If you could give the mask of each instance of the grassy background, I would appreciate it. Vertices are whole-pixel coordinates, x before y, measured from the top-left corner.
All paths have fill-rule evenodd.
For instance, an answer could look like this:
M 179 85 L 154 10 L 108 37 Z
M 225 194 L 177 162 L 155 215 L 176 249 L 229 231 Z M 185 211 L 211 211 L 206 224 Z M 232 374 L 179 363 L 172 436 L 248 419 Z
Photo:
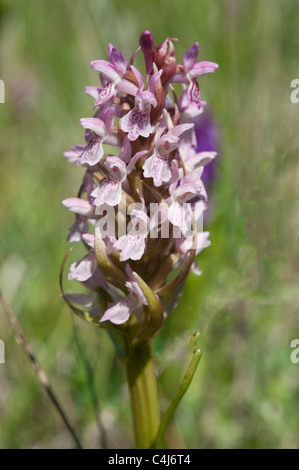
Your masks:
M 290 362 L 290 341 L 299 336 L 298 299 L 298 186 L 299 180 L 298 149 L 299 145 L 298 120 L 299 106 L 290 102 L 290 82 L 299 75 L 298 54 L 298 34 L 299 6 L 295 0 L 258 1 L 162 0 L 158 2 L 129 0 L 57 0 L 38 2 L 31 0 L 0 0 L 0 77 L 6 84 L 6 104 L 0 104 L 0 288 L 11 303 L 28 338 L 66 408 L 79 428 L 86 448 L 100 446 L 85 371 L 76 345 L 71 315 L 59 296 L 58 277 L 61 261 L 67 248 L 66 235 L 73 218 L 61 205 L 61 200 L 76 194 L 83 172 L 65 161 L 61 153 L 71 145 L 84 142 L 78 118 L 92 114 L 92 100 L 84 95 L 84 85 L 97 85 L 97 76 L 88 65 L 92 59 L 106 58 L 106 46 L 110 41 L 128 55 L 137 47 L 140 32 L 151 28 L 156 44 L 166 37 L 178 37 L 177 58 L 198 39 L 200 46 L 200 59 L 219 62 L 217 74 L 200 79 L 201 95 L 212 106 L 221 130 L 221 154 L 212 197 L 214 214 L 209 226 L 212 244 L 198 259 L 203 274 L 200 278 L 190 275 L 181 301 L 155 345 L 163 407 L 173 394 L 191 353 L 185 345 L 193 330 L 200 329 L 203 357 L 192 386 L 180 406 L 169 439 L 172 447 L 207 448 L 297 448 L 299 436 L 299 366 Z M 72 447 L 72 443 L 55 411 L 42 390 L 27 359 L 16 342 L 11 327 L 0 311 L 0 337 L 6 344 L 6 364 L 0 364 L 0 448 Z M 113 347 L 105 333 L 76 321 L 82 344 L 95 372 L 95 383 L 110 447 L 128 447 L 134 445 L 123 369 L 115 359 Z M 81 251 L 77 247 L 72 259 L 78 259 Z

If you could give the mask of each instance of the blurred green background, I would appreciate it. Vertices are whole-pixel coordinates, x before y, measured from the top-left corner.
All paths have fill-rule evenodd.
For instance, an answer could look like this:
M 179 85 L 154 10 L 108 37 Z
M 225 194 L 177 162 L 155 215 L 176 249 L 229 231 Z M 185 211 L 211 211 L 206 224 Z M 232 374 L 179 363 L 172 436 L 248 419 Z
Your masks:
M 191 388 L 181 403 L 168 437 L 170 446 L 196 448 L 297 448 L 299 440 L 299 365 L 291 362 L 290 340 L 299 337 L 298 311 L 299 303 L 298 201 L 299 189 L 299 106 L 290 102 L 291 80 L 299 78 L 298 45 L 299 4 L 294 0 L 222 0 L 162 0 L 158 2 L 129 0 L 55 0 L 39 2 L 32 0 L 1 0 L 0 5 L 0 78 L 5 81 L 6 103 L 0 105 L 0 288 L 14 309 L 27 337 L 65 407 L 78 428 L 85 447 L 100 447 L 91 396 L 83 363 L 76 344 L 71 313 L 60 298 L 58 280 L 60 265 L 68 246 L 66 237 L 74 216 L 62 207 L 61 200 L 76 195 L 83 172 L 61 156 L 71 145 L 84 142 L 78 119 L 92 114 L 92 100 L 84 94 L 84 85 L 98 85 L 97 75 L 89 67 L 90 60 L 106 58 L 106 46 L 110 41 L 128 56 L 137 48 L 140 33 L 146 29 L 152 30 L 156 44 L 166 37 L 178 37 L 177 58 L 197 40 L 200 44 L 200 59 L 219 62 L 218 73 L 199 79 L 202 97 L 212 106 L 221 130 L 221 152 L 212 196 L 213 216 L 208 228 L 212 245 L 200 255 L 198 261 L 204 274 L 199 278 L 190 273 L 181 301 L 155 344 L 162 407 L 166 406 L 183 374 L 191 353 L 186 345 L 193 331 L 200 329 L 203 357 Z M 0 337 L 6 345 L 6 364 L 0 364 L 0 448 L 56 448 L 74 446 L 64 426 L 40 385 L 28 360 L 15 340 L 12 329 L 1 309 L 0 316 Z M 93 368 L 95 385 L 110 449 L 134 446 L 124 369 L 115 358 L 113 346 L 105 332 L 77 320 L 76 324 L 82 346 Z M 80 258 L 81 250 L 76 246 L 71 260 Z

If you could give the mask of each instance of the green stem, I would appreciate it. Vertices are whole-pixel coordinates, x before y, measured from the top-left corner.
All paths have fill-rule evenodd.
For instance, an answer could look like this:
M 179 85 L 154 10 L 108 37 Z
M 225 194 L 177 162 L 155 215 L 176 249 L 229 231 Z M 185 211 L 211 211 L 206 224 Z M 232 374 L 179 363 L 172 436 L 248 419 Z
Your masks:
M 130 392 L 132 415 L 137 449 L 145 449 L 152 448 L 156 439 L 159 423 L 159 412 L 157 386 L 156 378 L 153 368 L 153 361 L 150 343 L 136 344 L 132 344 L 128 340 L 126 354 L 126 365 L 128 384 Z

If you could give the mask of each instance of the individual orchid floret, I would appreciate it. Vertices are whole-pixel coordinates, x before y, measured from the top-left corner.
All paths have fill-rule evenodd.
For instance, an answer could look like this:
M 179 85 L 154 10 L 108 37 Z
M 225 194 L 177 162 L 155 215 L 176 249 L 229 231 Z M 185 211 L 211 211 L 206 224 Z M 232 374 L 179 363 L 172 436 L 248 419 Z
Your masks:
M 162 73 L 162 70 L 152 75 L 148 85 L 148 90 L 144 90 L 144 80 L 142 74 L 133 65 L 131 67 L 139 83 L 139 88 L 135 98 L 135 107 L 124 116 L 121 118 L 121 127 L 122 131 L 127 132 L 130 141 L 135 141 L 139 136 L 148 137 L 152 132 L 153 128 L 150 121 L 150 112 L 153 105 L 154 109 L 157 105 L 157 101 L 155 97 L 155 90 Z
M 81 199 L 81 197 L 73 198 L 69 198 L 62 201 L 63 205 L 68 209 L 76 214 L 75 221 L 70 230 L 69 237 L 66 239 L 70 242 L 74 242 L 81 241 L 82 235 L 87 232 L 89 227 L 88 222 L 94 223 L 95 219 L 95 209 L 91 195 L 92 190 L 95 188 L 95 183 L 88 169 L 85 174 L 83 179 L 83 183 L 80 189 L 80 196 L 86 192 L 87 194 L 87 200 Z
M 82 237 L 83 234 L 87 231 L 89 227 L 88 224 L 88 220 L 85 216 L 81 216 L 77 214 L 76 213 L 75 221 L 73 225 L 71 226 L 69 230 L 69 234 L 67 238 L 67 241 L 71 243 L 73 242 L 77 242 L 81 241 Z
M 191 228 L 187 223 L 190 206 L 185 203 L 192 199 L 198 194 L 195 185 L 186 183 L 187 184 L 183 184 L 173 191 L 171 197 L 172 201 L 168 213 L 168 218 L 171 223 L 175 226 L 179 227 L 180 231 L 185 235 L 190 232 Z
M 93 291 L 98 292 L 99 288 L 101 288 L 107 291 L 109 291 L 109 286 L 100 268 L 99 269 L 98 265 L 92 276 L 85 281 L 81 281 L 82 285 L 83 285 L 87 288 Z
M 140 306 L 141 308 L 147 303 L 145 296 L 132 274 L 130 274 L 129 279 L 125 284 L 125 285 L 129 292 L 127 296 L 114 305 L 113 304 L 106 310 L 105 314 L 101 317 L 100 322 L 107 321 L 109 320 L 110 322 L 118 325 L 126 322 L 130 318 L 131 313 L 135 313 L 139 321 L 140 319 Z
M 134 306 L 131 302 L 129 296 L 115 304 L 110 304 L 110 307 L 106 310 L 105 314 L 101 317 L 100 322 L 107 321 L 109 320 L 110 322 L 118 325 L 119 324 L 125 323 L 129 318 L 134 308 Z
M 169 182 L 171 178 L 171 171 L 169 165 L 169 154 L 174 150 L 178 148 L 180 140 L 179 136 L 194 126 L 194 124 L 181 124 L 174 127 L 165 134 L 163 134 L 167 126 L 167 113 L 164 109 L 163 117 L 154 139 L 155 145 L 153 153 L 146 161 L 143 167 L 145 177 L 152 177 L 154 181 L 155 186 L 161 186 L 165 182 Z
M 82 237 L 82 234 L 88 231 L 88 219 L 94 219 L 95 215 L 95 208 L 87 201 L 80 198 L 69 198 L 62 201 L 64 206 L 71 211 L 76 213 L 75 221 L 73 225 L 70 229 L 70 232 L 68 238 L 68 242 L 73 242 L 80 241 Z
M 81 282 L 87 281 L 88 279 L 92 277 L 97 267 L 97 262 L 95 254 L 93 250 L 90 250 L 87 255 L 86 255 L 79 261 L 72 264 L 70 268 L 70 272 L 68 276 L 69 281 L 75 279 Z
M 97 207 L 105 203 L 111 206 L 114 206 L 120 203 L 122 195 L 122 188 L 121 183 L 125 180 L 127 175 L 126 166 L 124 162 L 120 158 L 111 156 L 106 158 L 105 165 L 109 173 L 109 176 L 101 181 L 98 187 L 92 192 L 92 196 L 95 198 L 94 203 Z
M 185 52 L 182 59 L 182 71 L 176 74 L 171 80 L 171 82 L 184 83 L 189 83 L 191 84 L 193 80 L 206 74 L 215 72 L 219 67 L 216 63 L 208 61 L 204 61 L 196 62 L 197 56 L 198 56 L 199 46 L 198 42 L 195 42 L 192 47 Z
M 97 207 L 105 203 L 111 206 L 115 206 L 121 202 L 122 194 L 122 184 L 126 179 L 127 175 L 131 172 L 135 164 L 139 158 L 148 152 L 144 151 L 139 152 L 132 158 L 127 166 L 122 159 L 118 157 L 108 156 L 104 164 L 109 173 L 109 176 L 101 181 L 98 187 L 97 186 L 91 194 L 95 198 L 94 203 Z M 122 157 L 128 156 L 124 153 Z
M 101 105 L 114 97 L 116 90 L 121 91 L 135 96 L 137 92 L 137 87 L 131 82 L 125 79 L 124 76 L 127 70 L 127 59 L 116 47 L 109 43 L 107 52 L 110 63 L 104 60 L 96 60 L 91 62 L 90 64 L 93 69 L 97 71 L 107 79 L 101 81 L 106 81 L 104 88 L 98 90 L 98 93 L 96 97 L 95 90 L 88 89 L 89 92 L 93 93 L 93 96 L 96 100 L 94 107 Z
M 197 200 L 203 201 L 206 202 L 208 198 L 206 190 L 201 178 L 203 173 L 204 168 L 203 167 L 199 167 L 190 172 L 189 172 L 182 178 L 181 182 L 181 186 L 189 185 L 193 186 L 193 187 L 196 192 L 196 196 Z
M 135 260 L 139 260 L 143 255 L 145 250 L 146 242 L 146 238 L 148 234 L 149 228 L 149 218 L 143 210 L 138 210 L 134 209 L 131 213 L 131 221 L 132 227 L 128 234 L 124 235 L 117 240 L 114 244 L 114 248 L 121 251 L 119 257 L 120 261 L 125 261 L 129 259 Z
M 207 165 L 216 158 L 218 152 L 214 151 L 202 151 L 197 153 L 195 146 L 192 145 L 191 141 L 185 142 L 184 143 L 184 139 L 180 144 L 179 151 L 184 164 L 187 171 L 190 172 L 200 167 L 203 167 Z
M 88 144 L 85 148 L 81 155 L 77 160 L 77 165 L 82 166 L 80 165 L 87 164 L 92 167 L 99 162 L 102 158 L 104 153 L 103 146 L 104 141 L 108 144 L 113 145 L 117 144 L 114 137 L 109 138 L 113 130 L 113 124 L 116 112 L 115 108 L 111 107 L 105 111 L 104 118 L 105 118 L 105 122 L 101 119 L 96 117 L 90 118 L 83 118 L 80 120 L 81 126 L 89 131 L 92 131 L 92 133 L 88 133 Z
M 199 117 L 204 111 L 206 104 L 205 102 L 201 100 L 200 95 L 199 88 L 197 96 L 190 94 L 191 89 L 183 84 L 183 91 L 181 94 L 179 101 L 179 108 L 181 116 L 181 122 L 188 122 L 193 121 Z
M 189 237 L 184 237 L 184 236 L 180 239 L 176 239 L 175 242 L 177 250 L 182 254 L 184 258 L 187 256 L 191 249 L 195 249 L 195 256 L 197 256 L 202 250 L 211 245 L 211 241 L 207 238 L 210 236 L 209 232 L 203 231 L 205 232 L 200 232 L 196 234 L 196 244 L 194 247 L 194 238 L 193 234 Z M 202 274 L 201 270 L 200 270 L 196 260 L 194 260 L 192 264 L 191 268 L 194 274 L 198 276 Z
M 198 114 L 202 111 L 202 107 L 199 86 L 198 87 L 197 77 L 201 77 L 207 73 L 214 73 L 218 68 L 218 64 L 207 61 L 196 62 L 197 56 L 198 56 L 199 46 L 198 42 L 195 42 L 192 47 L 185 52 L 182 59 L 182 71 L 178 73 L 171 78 L 171 82 L 176 82 L 185 84 L 189 84 L 188 88 L 184 90 L 181 99 L 181 107 L 186 108 L 188 104 L 192 109 L 192 114 L 194 117 L 198 109 Z
M 208 73 L 212 73 L 216 71 L 220 67 L 216 63 L 208 61 L 204 61 L 196 62 L 197 56 L 198 56 L 199 46 L 198 42 L 195 42 L 191 48 L 184 53 L 182 60 L 184 73 L 185 73 L 188 80 L 192 80 L 195 78 L 200 77 Z
M 210 234 L 206 231 L 201 232 L 197 233 L 196 238 L 196 245 L 194 248 L 194 239 L 193 235 L 189 237 L 182 237 L 181 239 L 177 239 L 176 241 L 176 245 L 178 249 L 182 254 L 187 255 L 190 249 L 195 248 L 196 252 L 195 254 L 197 255 L 205 248 L 211 245 L 211 241 L 208 238 Z

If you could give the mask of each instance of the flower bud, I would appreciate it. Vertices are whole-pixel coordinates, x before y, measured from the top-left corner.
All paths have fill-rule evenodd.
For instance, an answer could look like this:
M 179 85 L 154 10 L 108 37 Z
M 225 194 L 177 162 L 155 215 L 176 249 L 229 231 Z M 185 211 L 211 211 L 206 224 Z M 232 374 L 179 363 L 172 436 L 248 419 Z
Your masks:
M 146 30 L 141 35 L 139 40 L 139 44 L 143 53 L 148 54 L 153 52 L 155 48 L 154 42 L 153 40 L 153 36 L 151 32 L 152 31 Z

